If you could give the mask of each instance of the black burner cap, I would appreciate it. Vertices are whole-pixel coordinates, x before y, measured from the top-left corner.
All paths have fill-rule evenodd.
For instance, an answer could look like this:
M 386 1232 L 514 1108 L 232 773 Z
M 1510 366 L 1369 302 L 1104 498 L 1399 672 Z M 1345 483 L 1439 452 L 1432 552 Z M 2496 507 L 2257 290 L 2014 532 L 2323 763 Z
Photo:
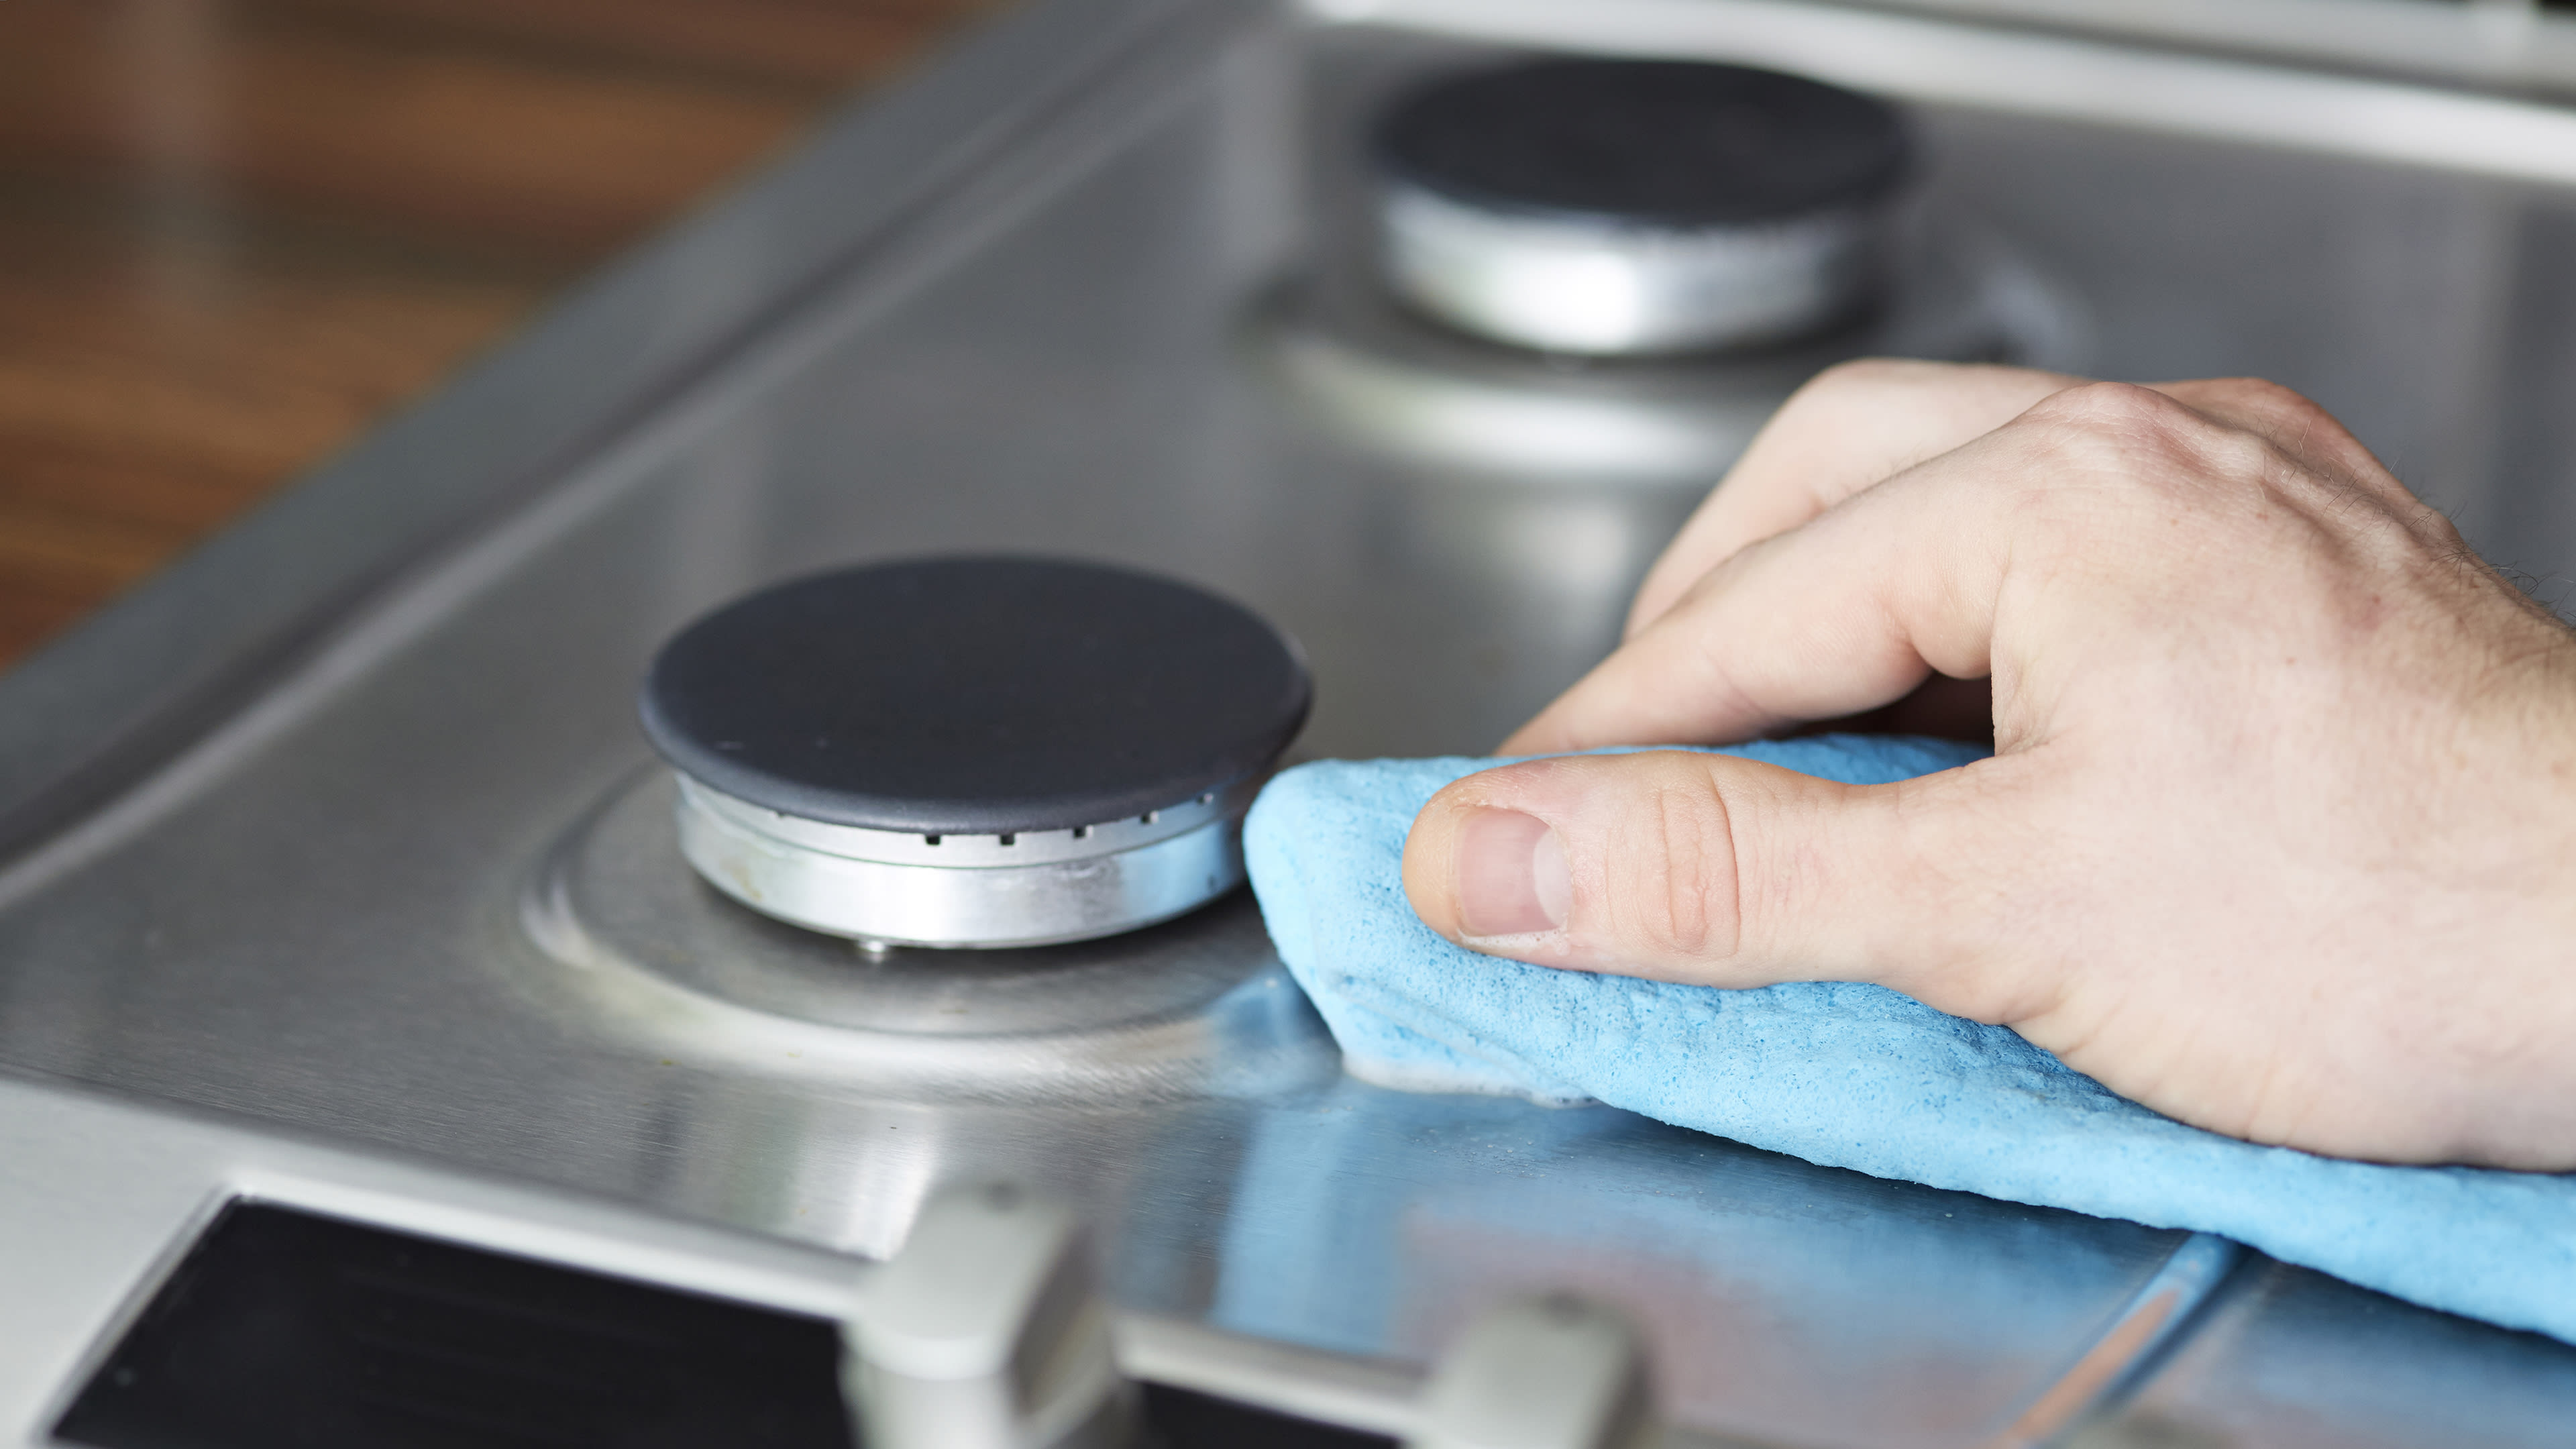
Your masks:
M 1438 80 L 1400 100 L 1381 119 L 1374 139 L 1379 164 L 1392 176 L 1481 209 L 1682 228 L 1766 222 L 1880 198 L 1901 180 L 1910 159 L 1904 127 L 1895 109 L 1873 98 L 1798 77 L 1752 68 L 1701 62 L 1576 59 L 1544 61 Z
M 1248 609 L 1185 584 L 1111 567 L 1026 557 L 955 557 L 897 562 L 809 576 L 752 594 L 693 623 L 661 649 L 642 692 L 644 730 L 673 766 L 725 794 L 790 815 L 851 826 L 929 834 L 991 834 L 1097 825 L 1175 806 L 1271 766 L 1302 724 L 1311 699 L 1307 674 L 1293 644 Z

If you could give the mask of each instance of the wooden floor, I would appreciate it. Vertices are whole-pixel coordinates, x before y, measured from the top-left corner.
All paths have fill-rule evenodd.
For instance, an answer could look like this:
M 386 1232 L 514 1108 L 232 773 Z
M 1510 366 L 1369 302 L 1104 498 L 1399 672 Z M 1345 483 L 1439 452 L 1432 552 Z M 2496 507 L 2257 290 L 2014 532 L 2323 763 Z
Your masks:
M 0 0 L 0 664 L 17 657 L 316 462 L 509 332 L 554 292 L 793 141 L 853 89 L 897 68 L 992 0 Z

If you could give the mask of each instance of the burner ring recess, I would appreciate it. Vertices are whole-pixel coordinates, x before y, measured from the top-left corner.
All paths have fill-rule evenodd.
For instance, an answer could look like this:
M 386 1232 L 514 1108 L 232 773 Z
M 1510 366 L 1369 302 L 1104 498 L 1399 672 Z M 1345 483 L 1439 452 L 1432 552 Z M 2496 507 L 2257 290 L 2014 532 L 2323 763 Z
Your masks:
M 1444 77 L 1399 97 L 1380 117 L 1372 134 L 1383 279 L 1398 296 L 1436 319 L 1493 342 L 1593 356 L 1666 353 L 1755 345 L 1809 333 L 1850 316 L 1876 288 L 1886 212 L 1912 165 L 1903 118 L 1883 101 L 1800 77 L 1720 63 L 1565 58 Z
M 1119 568 L 1033 557 L 943 557 L 848 568 L 782 583 L 728 604 L 681 630 L 656 656 L 641 694 L 643 729 L 678 776 L 681 853 L 717 889 L 769 916 L 874 945 L 993 947 L 1050 944 L 1114 934 L 1178 916 L 1241 882 L 1240 818 L 1308 712 L 1312 687 L 1295 643 L 1247 609 L 1189 585 Z

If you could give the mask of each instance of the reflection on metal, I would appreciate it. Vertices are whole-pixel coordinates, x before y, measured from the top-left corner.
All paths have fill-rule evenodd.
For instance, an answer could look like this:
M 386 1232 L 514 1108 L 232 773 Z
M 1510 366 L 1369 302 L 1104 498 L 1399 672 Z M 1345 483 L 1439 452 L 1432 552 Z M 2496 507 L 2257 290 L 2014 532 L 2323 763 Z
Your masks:
M 2079 29 L 2151 40 L 2280 56 L 2286 60 L 2365 66 L 2376 70 L 2474 83 L 2576 90 L 2576 22 L 2544 11 L 2538 0 L 2470 0 L 2463 4 L 2428 4 L 2421 0 L 1879 0 L 1882 4 L 1974 21 L 2025 22 L 2056 30 Z
M 1271 959 L 1250 901 L 1241 899 L 1120 942 L 965 954 L 896 950 L 870 962 L 841 941 L 763 919 L 714 895 L 679 862 L 671 836 L 672 776 L 657 769 L 630 778 L 552 852 L 522 907 L 527 930 L 562 971 L 521 985 L 590 1030 L 649 1044 L 662 1053 L 723 1066 L 855 1082 L 913 1097 L 1138 1097 L 1275 1090 L 1333 1072 L 1339 1059 L 1301 993 Z
M 1246 321 L 1253 352 L 1318 421 L 1357 444 L 1420 463 L 1512 474 L 1619 480 L 1715 480 L 1795 387 L 1831 364 L 1865 355 L 2004 362 L 2078 371 L 2089 353 L 2080 307 L 2001 241 L 1967 227 L 1943 226 L 1901 248 L 1886 300 L 1877 312 L 1822 339 L 1763 351 L 1653 360 L 1590 361 L 1479 344 L 1415 319 L 1346 264 L 1292 279 L 1263 294 Z
M 2209 1299 L 2244 1254 L 2237 1243 L 2201 1232 L 2186 1239 L 2058 1379 L 2041 1392 L 2004 1433 L 1989 1441 L 1984 1449 L 2034 1449 L 2061 1436 L 2144 1371 Z
M 1520 640 L 1572 654 L 1604 649 L 1610 641 L 1597 633 L 1605 623 L 1615 628 L 1633 581 L 1660 554 L 1680 522 L 1704 495 L 1698 487 L 1603 487 L 1583 478 L 1461 476 L 1453 473 L 1390 479 L 1383 505 L 1384 532 L 1401 544 L 1425 576 L 1477 599 Z
M 2569 1440 L 2570 1404 L 2576 1402 L 2576 1353 L 2548 1338 L 2401 1307 L 2374 1293 L 2250 1254 L 2249 1260 L 2135 1383 L 2101 1416 L 2085 1421 L 2066 1442 L 2067 1449 L 2242 1449 L 2279 1443 L 2285 1426 L 2296 1425 L 2296 1444 L 2557 1449 Z
M 2000 1434 L 2167 1262 L 2185 1236 L 1830 1171 L 1594 1107 L 1547 1109 L 1514 1099 L 1402 1094 L 1345 1083 L 1324 1099 L 1261 1114 L 1236 1172 L 1209 1321 L 1230 1332 L 1330 1351 L 1434 1361 L 1497 1301 L 1566 1291 L 1615 1306 L 1634 1325 L 1652 1360 L 1659 1412 L 1672 1421 L 1763 1440 L 1934 1449 L 1979 1444 Z
M 1426 1431 L 1428 1373 L 1413 1363 L 1334 1354 L 1217 1331 L 1195 1323 L 1156 1315 L 1121 1313 L 1115 1325 L 1120 1365 L 1131 1378 L 1188 1389 L 1319 1423 L 1404 1440 Z M 1638 1449 L 1789 1449 L 1775 1442 L 1649 1420 L 1630 1441 Z
M 1776 67 L 1865 90 L 1917 100 L 2295 148 L 2366 159 L 2546 183 L 2576 183 L 2576 116 L 2559 107 L 2349 76 L 2306 74 L 2243 62 L 2126 48 L 2110 43 L 1781 0 L 1589 0 L 1578 8 L 1541 0 L 1308 0 L 1323 19 L 1415 28 L 1498 43 L 1587 52 L 1723 59 Z

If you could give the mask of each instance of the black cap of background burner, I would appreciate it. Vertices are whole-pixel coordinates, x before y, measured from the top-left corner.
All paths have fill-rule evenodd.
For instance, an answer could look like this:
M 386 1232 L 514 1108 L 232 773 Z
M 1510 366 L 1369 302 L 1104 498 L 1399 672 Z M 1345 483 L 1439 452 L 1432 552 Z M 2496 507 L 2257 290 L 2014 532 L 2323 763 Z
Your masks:
M 1470 73 L 1435 82 L 1400 99 L 1382 118 L 1373 137 L 1376 161 L 1389 176 L 1475 208 L 1681 230 L 1756 224 L 1879 200 L 1905 179 L 1911 151 L 1897 110 L 1871 97 L 1807 79 L 1748 67 L 1684 61 L 1567 58 Z
M 1271 767 L 1305 720 L 1312 690 L 1294 643 L 1248 609 L 1184 583 L 1102 565 L 1028 557 L 949 557 L 850 568 L 783 583 L 727 605 L 682 630 L 657 655 L 641 695 L 644 730 L 671 765 L 715 790 L 764 808 L 833 824 L 924 834 L 994 834 L 1102 824 L 1177 805 Z

